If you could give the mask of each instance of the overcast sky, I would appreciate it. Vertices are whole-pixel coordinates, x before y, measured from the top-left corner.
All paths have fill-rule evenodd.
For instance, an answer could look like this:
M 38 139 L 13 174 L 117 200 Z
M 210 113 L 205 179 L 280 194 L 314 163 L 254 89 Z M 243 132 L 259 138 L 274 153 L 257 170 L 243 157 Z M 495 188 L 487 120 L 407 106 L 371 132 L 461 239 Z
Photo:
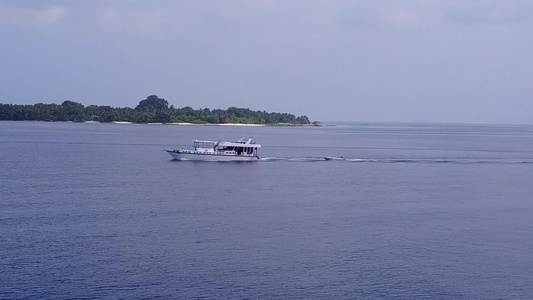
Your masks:
M 0 0 L 0 103 L 60 103 L 66 99 L 88 104 L 134 107 L 149 95 L 155 94 L 177 107 L 190 106 L 194 108 L 227 108 L 231 106 L 308 116 L 311 120 L 336 121 L 503 123 L 533 123 L 533 0 L 429 0 L 425 1 L 289 0 L 206 0 L 86 1 Z

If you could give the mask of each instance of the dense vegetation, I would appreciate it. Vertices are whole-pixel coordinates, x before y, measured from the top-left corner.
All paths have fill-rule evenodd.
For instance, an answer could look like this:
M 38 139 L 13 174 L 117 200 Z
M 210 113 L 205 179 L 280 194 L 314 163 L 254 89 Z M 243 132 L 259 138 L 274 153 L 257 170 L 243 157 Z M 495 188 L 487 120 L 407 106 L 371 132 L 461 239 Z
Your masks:
M 184 122 L 200 124 L 217 123 L 275 124 L 283 123 L 294 124 L 310 124 L 307 116 L 297 116 L 286 113 L 270 113 L 241 108 L 230 107 L 226 110 L 218 109 L 211 110 L 207 108 L 195 110 L 188 106 L 180 108 L 169 107 L 167 100 L 152 95 L 141 101 L 135 109 L 127 107 L 123 108 L 116 108 L 108 106 L 102 106 L 90 105 L 86 107 L 79 103 L 72 101 L 64 101 L 61 105 L 40 103 L 33 105 L 26 105 L 0 104 L 0 120 L 27 120 L 50 121 L 72 121 L 76 122 L 91 121 L 107 122 L 118 121 L 125 121 L 139 123 L 177 123 Z

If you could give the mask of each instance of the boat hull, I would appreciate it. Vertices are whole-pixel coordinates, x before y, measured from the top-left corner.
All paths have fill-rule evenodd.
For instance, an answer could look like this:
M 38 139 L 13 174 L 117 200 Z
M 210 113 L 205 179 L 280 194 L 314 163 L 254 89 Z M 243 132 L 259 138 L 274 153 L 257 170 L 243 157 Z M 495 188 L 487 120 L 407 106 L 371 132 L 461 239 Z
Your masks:
M 254 156 L 243 156 L 233 155 L 213 154 L 191 153 L 184 153 L 177 150 L 166 150 L 174 159 L 179 160 L 183 160 L 206 161 L 258 161 L 260 157 Z

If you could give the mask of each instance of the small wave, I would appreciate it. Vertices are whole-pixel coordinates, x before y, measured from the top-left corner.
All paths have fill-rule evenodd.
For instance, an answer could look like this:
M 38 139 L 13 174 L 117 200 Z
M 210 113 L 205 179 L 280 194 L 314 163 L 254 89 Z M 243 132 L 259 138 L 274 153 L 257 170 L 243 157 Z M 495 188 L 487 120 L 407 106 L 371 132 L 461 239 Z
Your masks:
M 326 160 L 322 157 L 296 157 L 294 158 L 289 158 L 288 161 L 308 162 L 322 161 Z
M 471 160 L 473 161 L 468 161 L 462 162 L 460 163 L 481 164 L 533 164 L 533 160 Z
M 525 159 L 526 160 L 516 159 L 465 159 L 461 158 L 455 159 L 437 159 L 439 158 L 431 159 L 405 159 L 385 159 L 381 162 L 392 163 L 406 163 L 429 164 L 533 164 L 533 160 Z
M 533 159 L 511 159 L 501 158 L 487 159 L 465 158 L 386 158 L 374 159 L 352 158 L 344 158 L 341 160 L 335 160 L 341 162 L 371 163 L 388 163 L 401 164 L 405 163 L 420 164 L 533 164 Z
M 278 161 L 285 160 L 288 158 L 276 157 L 265 157 L 258 159 L 261 161 Z
M 322 161 L 326 160 L 322 157 L 263 157 L 265 158 L 260 158 L 260 161 L 281 161 L 300 162 L 311 162 Z
M 386 162 L 393 163 L 443 163 L 441 164 L 449 163 L 453 163 L 457 162 L 457 161 L 446 159 L 405 159 L 401 158 L 403 159 L 387 159 L 383 160 Z
M 377 160 L 373 159 L 367 159 L 351 158 L 346 158 L 345 161 L 350 162 L 377 162 Z
M 533 164 L 533 159 L 511 159 L 501 158 L 487 159 L 465 158 L 452 158 L 448 159 L 444 158 L 378 158 L 374 159 L 370 158 L 348 158 L 344 157 L 341 159 L 327 159 L 324 157 L 263 157 L 258 160 L 264 162 L 336 162 L 340 163 L 344 162 L 353 163 L 381 163 L 404 164 L 461 164 L 465 165 L 472 164 Z M 203 161 L 192 159 L 182 158 L 180 159 L 172 159 L 175 161 Z M 224 160 L 219 160 L 222 162 L 228 162 Z

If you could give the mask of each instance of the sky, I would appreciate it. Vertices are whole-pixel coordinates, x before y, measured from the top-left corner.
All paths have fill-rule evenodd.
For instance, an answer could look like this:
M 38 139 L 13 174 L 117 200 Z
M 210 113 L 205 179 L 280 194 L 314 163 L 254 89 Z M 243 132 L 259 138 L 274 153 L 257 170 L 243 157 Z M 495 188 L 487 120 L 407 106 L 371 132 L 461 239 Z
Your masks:
M 69 99 L 86 105 L 109 105 L 115 107 L 134 107 L 149 95 L 157 95 L 176 107 L 223 109 L 233 106 L 271 112 L 283 112 L 307 116 L 313 121 L 476 123 L 533 124 L 533 0 L 321 0 L 118 0 L 114 1 L 26 0 L 0 0 L 0 103 L 24 104 L 59 103 Z

